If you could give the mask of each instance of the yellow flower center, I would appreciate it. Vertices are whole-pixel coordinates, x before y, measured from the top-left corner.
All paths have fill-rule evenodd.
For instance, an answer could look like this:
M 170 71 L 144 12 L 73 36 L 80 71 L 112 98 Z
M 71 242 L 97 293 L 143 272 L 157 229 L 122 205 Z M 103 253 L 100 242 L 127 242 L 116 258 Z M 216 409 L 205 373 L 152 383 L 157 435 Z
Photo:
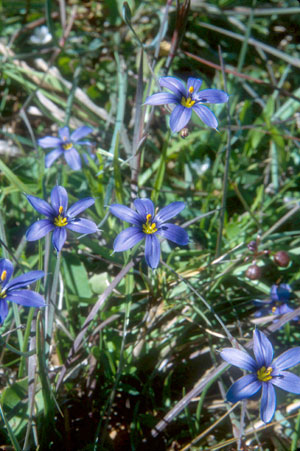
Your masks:
M 272 377 L 270 374 L 272 373 L 273 369 L 272 367 L 265 368 L 267 367 L 263 366 L 257 372 L 257 376 L 260 381 L 266 382 L 272 379 Z
M 67 225 L 68 224 L 67 219 L 66 217 L 62 215 L 63 211 L 63 207 L 61 205 L 59 208 L 59 215 L 55 218 L 54 219 L 54 225 L 58 227 L 63 227 Z
M 151 223 L 150 221 L 152 216 L 153 215 L 149 214 L 146 217 L 146 223 L 142 225 L 143 231 L 143 232 L 147 234 L 152 234 L 156 232 L 157 232 L 157 230 L 156 223 Z
M 1 280 L 2 282 L 6 279 L 7 275 L 7 271 L 5 270 L 3 270 L 1 274 Z
M 72 148 L 73 145 L 72 142 L 68 142 L 62 145 L 62 146 L 64 150 L 68 150 Z
M 191 100 L 193 99 L 190 97 L 187 98 L 183 97 L 182 97 L 181 101 L 181 105 L 185 107 L 190 108 L 195 104 L 195 100 Z

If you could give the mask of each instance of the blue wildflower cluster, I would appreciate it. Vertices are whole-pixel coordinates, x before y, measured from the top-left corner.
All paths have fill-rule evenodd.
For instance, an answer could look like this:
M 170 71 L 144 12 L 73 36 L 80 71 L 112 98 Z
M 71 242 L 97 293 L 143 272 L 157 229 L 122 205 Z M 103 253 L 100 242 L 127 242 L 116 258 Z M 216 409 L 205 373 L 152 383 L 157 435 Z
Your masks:
M 250 398 L 261 391 L 260 412 L 262 421 L 268 423 L 272 420 L 276 407 L 276 387 L 288 392 L 300 395 L 300 377 L 287 370 L 300 363 L 300 347 L 295 347 L 284 352 L 274 360 L 272 343 L 263 332 L 255 329 L 253 333 L 253 349 L 254 357 L 241 349 L 233 348 L 224 348 L 220 353 L 221 358 L 230 364 L 249 372 L 232 384 L 227 393 L 226 399 L 233 403 Z M 186 246 L 190 243 L 188 234 L 185 228 L 170 221 L 184 210 L 186 204 L 180 200 L 156 209 L 152 200 L 144 197 L 133 199 L 133 209 L 119 203 L 113 203 L 108 206 L 110 214 L 130 225 L 113 237 L 111 248 L 115 252 L 124 252 L 143 242 L 146 265 L 154 270 L 159 266 L 161 255 L 161 242 L 165 239 L 179 246 Z M 100 231 L 96 223 L 90 219 L 78 216 L 96 203 L 94 197 L 88 197 L 78 200 L 69 207 L 68 194 L 65 187 L 57 184 L 51 191 L 50 202 L 30 194 L 26 196 L 29 203 L 38 214 L 37 220 L 32 223 L 26 232 L 26 240 L 30 242 L 37 241 L 52 233 L 52 243 L 55 250 L 54 254 L 60 256 L 67 239 L 67 230 L 85 235 L 95 234 L 99 237 Z M 186 83 L 174 77 L 166 76 L 158 79 L 161 91 L 147 97 L 143 105 L 156 106 L 167 105 L 170 113 L 169 125 L 173 133 L 182 132 L 192 119 L 192 111 L 207 126 L 215 130 L 219 129 L 216 115 L 206 105 L 223 104 L 229 102 L 229 96 L 226 92 L 216 89 L 201 89 L 202 80 L 189 76 Z M 31 271 L 11 279 L 13 272 L 13 264 L 3 257 L 0 261 L 0 325 L 4 322 L 8 315 L 8 301 L 27 307 L 46 307 L 45 299 L 38 293 L 26 288 L 45 275 L 43 271 Z M 68 125 L 58 129 L 58 136 L 45 136 L 37 140 L 42 149 L 52 149 L 45 156 L 45 169 L 52 168 L 62 156 L 72 171 L 80 171 L 82 164 L 81 145 L 89 150 L 93 143 L 83 139 L 93 132 L 93 128 L 84 125 L 71 132 Z M 289 284 L 271 285 L 270 298 L 266 300 L 255 300 L 255 305 L 258 309 L 254 316 L 276 315 L 273 321 L 278 321 L 278 316 L 295 311 L 289 304 L 291 289 Z M 248 270 L 248 279 L 255 280 L 261 277 L 261 268 L 256 265 L 256 259 L 264 253 L 257 251 L 257 242 L 251 242 L 254 264 Z M 290 262 L 286 260 L 279 266 L 286 267 Z M 284 257 L 282 253 L 277 259 Z

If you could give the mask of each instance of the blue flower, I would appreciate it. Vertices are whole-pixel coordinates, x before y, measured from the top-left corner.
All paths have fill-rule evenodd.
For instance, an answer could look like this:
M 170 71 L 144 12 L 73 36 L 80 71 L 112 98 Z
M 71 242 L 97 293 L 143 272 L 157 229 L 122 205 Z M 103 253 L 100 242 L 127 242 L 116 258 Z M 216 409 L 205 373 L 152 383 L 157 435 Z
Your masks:
M 290 299 L 291 293 L 291 289 L 290 285 L 286 284 L 282 284 L 278 285 L 272 285 L 270 292 L 270 299 L 264 300 L 255 299 L 254 302 L 259 308 L 255 313 L 255 317 L 259 317 L 272 314 L 275 315 L 281 315 L 295 311 L 288 305 L 287 301 Z M 298 316 L 293 319 L 298 321 Z M 273 322 L 279 321 L 275 318 Z
M 31 205 L 41 214 L 47 217 L 47 219 L 42 219 L 32 224 L 26 232 L 26 239 L 29 241 L 33 241 L 38 240 L 43 237 L 48 233 L 53 231 L 52 242 L 57 252 L 60 252 L 66 240 L 67 234 L 66 229 L 67 229 L 84 234 L 94 233 L 98 231 L 97 225 L 94 222 L 87 219 L 79 218 L 74 218 L 80 213 L 95 203 L 94 199 L 90 197 L 79 200 L 68 209 L 68 197 L 67 192 L 63 186 L 56 186 L 52 189 L 51 196 L 51 206 L 46 201 L 31 195 L 27 195 L 27 198 Z
M 13 264 L 8 260 L 4 258 L 0 260 L 0 324 L 2 324 L 7 316 L 8 312 L 8 306 L 7 301 L 16 302 L 14 303 L 28 307 L 45 307 L 45 299 L 39 294 L 30 290 L 20 289 L 26 287 L 30 284 L 43 277 L 45 272 L 41 271 L 31 271 L 26 274 L 21 275 L 10 281 L 10 279 L 13 273 Z
M 90 127 L 84 126 L 80 127 L 76 130 L 70 135 L 69 127 L 65 126 L 65 127 L 59 129 L 59 137 L 46 136 L 46 137 L 38 139 L 38 143 L 41 147 L 45 149 L 54 147 L 54 150 L 47 154 L 45 158 L 45 164 L 46 168 L 50 167 L 56 159 L 63 154 L 67 163 L 73 170 L 77 170 L 81 169 L 81 161 L 80 156 L 76 149 L 75 150 L 74 144 L 83 145 L 90 145 L 90 141 L 80 141 L 80 139 L 84 137 L 93 131 Z
M 187 82 L 187 87 L 184 86 L 183 82 L 174 77 L 167 76 L 169 77 L 160 77 L 159 82 L 160 86 L 168 89 L 173 92 L 171 93 L 162 92 L 154 94 L 146 99 L 145 104 L 154 105 L 175 104 L 175 107 L 172 112 L 170 118 L 170 127 L 173 132 L 178 132 L 183 129 L 187 125 L 191 118 L 192 110 L 196 113 L 203 122 L 210 127 L 217 129 L 218 122 L 215 116 L 205 104 L 213 103 L 214 104 L 227 102 L 229 98 L 228 94 L 223 91 L 215 89 L 206 89 L 199 92 L 202 80 L 190 77 Z
M 222 350 L 220 354 L 223 359 L 229 363 L 244 370 L 250 371 L 250 374 L 244 376 L 237 380 L 229 389 L 226 396 L 227 400 L 233 403 L 249 398 L 256 394 L 260 390 L 262 390 L 261 403 L 261 418 L 263 422 L 268 423 L 272 420 L 276 407 L 276 395 L 274 385 L 290 393 L 300 394 L 300 377 L 286 370 L 299 364 L 300 362 L 300 347 L 296 347 L 288 350 L 273 360 L 273 348 L 271 343 L 265 334 L 256 329 L 253 333 L 254 349 L 254 353 L 255 359 L 245 352 L 234 348 L 226 348 Z
M 188 234 L 182 227 L 166 222 L 182 211 L 185 206 L 184 202 L 174 202 L 165 207 L 156 214 L 154 210 L 154 205 L 152 201 L 148 199 L 135 199 L 134 204 L 136 211 L 119 204 L 114 204 L 110 206 L 110 212 L 120 219 L 134 225 L 126 229 L 119 233 L 115 240 L 113 245 L 114 251 L 119 252 L 128 250 L 145 238 L 145 255 L 146 263 L 153 269 L 158 266 L 160 258 L 160 242 L 156 235 L 159 235 L 179 245 L 184 245 L 188 244 Z

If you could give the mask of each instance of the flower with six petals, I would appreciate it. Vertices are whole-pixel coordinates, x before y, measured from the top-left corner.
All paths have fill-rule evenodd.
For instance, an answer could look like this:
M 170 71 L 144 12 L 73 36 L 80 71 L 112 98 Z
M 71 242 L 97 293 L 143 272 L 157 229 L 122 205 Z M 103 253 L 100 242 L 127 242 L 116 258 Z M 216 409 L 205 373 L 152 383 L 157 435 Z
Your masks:
M 81 169 L 81 160 L 80 156 L 78 152 L 74 146 L 75 144 L 82 145 L 90 145 L 90 141 L 79 141 L 84 137 L 93 131 L 90 127 L 86 126 L 80 127 L 70 134 L 69 128 L 66 126 L 58 130 L 59 137 L 48 136 L 38 139 L 38 143 L 41 147 L 45 149 L 54 147 L 54 149 L 46 155 L 45 160 L 45 164 L 46 168 L 50 167 L 56 159 L 63 155 L 67 163 L 73 170 L 77 170 Z
M 249 398 L 256 394 L 259 390 L 262 390 L 261 403 L 261 418 L 263 422 L 267 423 L 271 421 L 274 415 L 276 407 L 276 399 L 275 386 L 291 393 L 300 394 L 300 377 L 286 370 L 299 364 L 300 362 L 300 347 L 295 347 L 284 352 L 273 361 L 273 348 L 271 343 L 264 333 L 256 329 L 253 333 L 253 347 L 255 359 L 245 352 L 234 348 L 224 348 L 220 354 L 225 361 L 241 369 L 250 371 L 250 374 L 244 376 L 239 379 L 231 386 L 226 395 L 228 401 L 235 403 L 243 399 Z
M 270 295 L 270 299 L 263 300 L 257 299 L 254 300 L 255 305 L 259 307 L 255 313 L 255 317 L 260 317 L 266 315 L 272 314 L 277 316 L 295 311 L 287 303 L 290 298 L 291 294 L 291 289 L 290 285 L 286 284 L 282 284 L 276 285 L 275 284 L 271 286 Z M 298 320 L 299 318 L 295 316 L 294 320 Z M 279 320 L 275 319 L 272 321 L 275 322 Z
M 29 241 L 34 241 L 43 237 L 48 233 L 53 231 L 52 242 L 57 252 L 60 252 L 66 240 L 67 234 L 66 229 L 68 229 L 83 234 L 94 233 L 98 231 L 97 225 L 93 221 L 82 218 L 76 218 L 77 215 L 94 204 L 94 199 L 90 197 L 79 200 L 68 209 L 68 196 L 64 187 L 60 186 L 56 186 L 52 189 L 51 196 L 51 205 L 41 199 L 31 195 L 26 196 L 31 205 L 41 214 L 47 217 L 47 219 L 42 219 L 32 224 L 26 232 L 26 239 Z
M 8 306 L 7 301 L 16 302 L 14 303 L 28 307 L 45 307 L 45 300 L 41 295 L 33 291 L 26 289 L 21 289 L 26 287 L 30 284 L 38 280 L 44 276 L 44 271 L 31 271 L 26 274 L 21 275 L 12 280 L 10 280 L 13 273 L 13 264 L 8 260 L 4 258 L 0 260 L 0 324 L 3 323 L 8 313 Z
M 155 105 L 176 104 L 170 116 L 170 127 L 173 132 L 178 132 L 184 128 L 191 119 L 192 111 L 194 111 L 205 124 L 215 129 L 218 127 L 218 122 L 215 116 L 205 104 L 214 104 L 227 102 L 229 98 L 228 94 L 221 90 L 215 89 L 205 89 L 199 92 L 202 82 L 202 80 L 191 77 L 188 79 L 186 88 L 182 81 L 174 77 L 168 76 L 159 78 L 159 86 L 169 89 L 173 93 L 162 92 L 151 95 L 146 99 L 145 104 L 150 105 Z
M 147 199 L 135 199 L 134 202 L 135 211 L 125 206 L 118 204 L 114 204 L 110 206 L 110 212 L 120 219 L 134 225 L 126 229 L 119 233 L 115 240 L 113 245 L 114 251 L 119 252 L 128 250 L 145 238 L 145 255 L 146 263 L 153 269 L 158 266 L 160 258 L 160 243 L 157 234 L 179 245 L 184 245 L 188 244 L 188 234 L 182 227 L 166 222 L 182 211 L 185 206 L 184 202 L 174 202 L 165 207 L 155 214 L 153 201 Z

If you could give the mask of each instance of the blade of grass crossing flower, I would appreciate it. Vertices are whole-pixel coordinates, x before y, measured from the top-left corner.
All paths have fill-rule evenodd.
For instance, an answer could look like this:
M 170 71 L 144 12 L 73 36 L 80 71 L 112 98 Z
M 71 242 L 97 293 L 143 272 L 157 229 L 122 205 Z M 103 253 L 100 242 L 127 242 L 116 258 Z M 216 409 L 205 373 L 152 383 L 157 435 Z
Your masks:
M 154 183 L 154 188 L 151 195 L 151 199 L 154 203 L 155 204 L 157 203 L 159 194 L 163 183 L 166 165 L 167 159 L 167 150 L 170 137 L 170 131 L 168 131 L 163 146 L 158 169 L 156 175 Z
M 175 417 L 181 413 L 187 403 L 191 402 L 192 399 L 200 394 L 212 378 L 217 378 L 223 374 L 230 366 L 225 362 L 221 364 L 216 368 L 214 366 L 204 377 L 200 379 L 198 383 L 188 392 L 186 396 L 179 401 L 157 424 L 152 430 L 151 435 L 156 438 L 170 423 Z M 276 331 L 280 329 L 282 325 L 289 321 L 294 317 L 300 314 L 300 307 L 293 312 L 283 315 L 285 317 L 281 319 L 277 322 L 268 327 L 271 333 Z M 245 346 L 246 349 L 251 349 L 253 346 L 253 340 L 249 340 Z
M 3 409 L 2 408 L 1 403 L 0 402 L 0 414 L 6 427 L 8 434 L 15 451 L 21 451 L 21 448 L 19 444 L 7 419 Z

